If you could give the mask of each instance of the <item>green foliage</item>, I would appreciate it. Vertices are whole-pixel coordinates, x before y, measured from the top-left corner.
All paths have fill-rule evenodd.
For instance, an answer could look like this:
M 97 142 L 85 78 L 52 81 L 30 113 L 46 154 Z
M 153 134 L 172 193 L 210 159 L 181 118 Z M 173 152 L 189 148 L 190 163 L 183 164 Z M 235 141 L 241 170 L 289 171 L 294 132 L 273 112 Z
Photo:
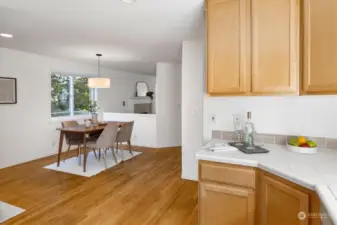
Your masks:
M 69 83 L 69 78 L 65 76 L 55 75 L 57 74 L 52 74 L 51 79 L 51 107 L 52 113 L 56 114 L 60 112 L 65 112 L 66 114 L 68 110 L 69 112 L 69 93 L 68 89 Z M 60 115 L 63 116 L 63 114 Z
M 88 107 L 90 103 L 90 93 L 89 89 L 87 85 L 88 79 L 85 77 L 76 77 L 74 80 L 74 105 L 75 111 L 88 111 Z
M 69 105 L 70 96 L 69 91 L 69 84 L 70 76 L 64 76 L 56 74 L 52 74 L 51 79 L 51 108 L 52 116 L 66 116 L 70 114 Z M 90 103 L 90 91 L 87 85 L 87 77 L 73 77 L 74 91 L 74 110 L 75 114 L 82 114 L 88 111 L 88 107 Z

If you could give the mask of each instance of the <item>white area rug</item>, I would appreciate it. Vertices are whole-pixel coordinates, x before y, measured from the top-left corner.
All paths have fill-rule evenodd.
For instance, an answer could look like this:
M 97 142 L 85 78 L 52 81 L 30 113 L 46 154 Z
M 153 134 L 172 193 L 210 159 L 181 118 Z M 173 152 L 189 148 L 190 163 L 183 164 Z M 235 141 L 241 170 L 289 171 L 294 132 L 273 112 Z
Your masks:
M 96 175 L 101 172 L 105 170 L 105 166 L 104 161 L 102 156 L 100 161 L 98 161 L 95 157 L 94 152 L 90 151 L 88 155 L 87 162 L 87 170 L 84 174 L 83 169 L 83 154 L 82 157 L 82 163 L 80 166 L 78 157 L 68 158 L 65 162 L 61 161 L 59 167 L 57 167 L 57 163 L 52 164 L 44 167 L 44 168 L 57 171 L 73 174 L 82 176 L 89 177 Z M 118 153 L 116 154 L 117 158 L 118 164 L 124 160 L 125 161 L 130 159 L 138 155 L 142 154 L 141 152 L 137 152 L 133 151 L 133 155 L 132 156 L 128 150 L 118 150 Z M 108 169 L 117 165 L 114 159 L 113 158 L 111 150 L 107 150 L 107 163 Z
M 8 204 L 4 202 L 0 202 L 0 223 L 2 223 L 24 212 L 25 210 L 22 209 Z

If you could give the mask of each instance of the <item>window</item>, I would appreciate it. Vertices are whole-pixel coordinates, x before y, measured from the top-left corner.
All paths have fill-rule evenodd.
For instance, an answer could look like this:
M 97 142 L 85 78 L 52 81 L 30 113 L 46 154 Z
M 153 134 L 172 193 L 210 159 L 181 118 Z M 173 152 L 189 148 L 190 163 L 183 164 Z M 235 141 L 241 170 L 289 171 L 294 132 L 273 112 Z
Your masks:
M 88 105 L 90 102 L 90 100 L 94 100 L 94 90 L 88 88 L 87 84 L 88 78 L 86 77 L 81 77 L 61 75 L 52 73 L 51 78 L 51 117 L 56 117 L 82 115 L 88 114 Z

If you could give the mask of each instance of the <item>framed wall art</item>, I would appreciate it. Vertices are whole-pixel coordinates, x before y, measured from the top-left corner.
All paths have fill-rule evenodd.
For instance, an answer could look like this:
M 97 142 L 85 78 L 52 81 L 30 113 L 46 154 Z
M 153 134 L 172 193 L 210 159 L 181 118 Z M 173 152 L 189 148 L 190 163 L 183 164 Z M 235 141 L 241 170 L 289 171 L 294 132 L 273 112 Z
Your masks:
M 17 102 L 17 79 L 15 78 L 4 77 L 0 77 L 0 104 L 16 104 Z

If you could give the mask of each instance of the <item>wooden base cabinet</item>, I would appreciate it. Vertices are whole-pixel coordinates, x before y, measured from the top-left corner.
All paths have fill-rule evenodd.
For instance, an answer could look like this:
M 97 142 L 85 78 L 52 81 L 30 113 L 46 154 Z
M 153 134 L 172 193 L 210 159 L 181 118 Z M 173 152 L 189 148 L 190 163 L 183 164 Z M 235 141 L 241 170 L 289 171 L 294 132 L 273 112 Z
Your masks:
M 199 161 L 199 225 L 321 225 L 321 218 L 317 217 L 320 211 L 320 201 L 316 193 L 312 191 L 279 177 L 258 169 L 222 163 L 216 163 L 204 161 Z
M 262 176 L 261 183 L 261 188 L 260 193 L 261 193 L 259 205 L 260 209 L 259 214 L 260 220 L 260 225 L 308 225 L 308 219 L 303 216 L 303 220 L 299 220 L 299 215 L 308 215 L 309 209 L 309 195 L 305 193 L 271 177 L 267 176 Z
M 201 182 L 199 185 L 199 192 L 200 190 L 199 199 L 200 197 L 199 204 L 200 209 L 199 220 L 199 225 L 254 225 L 255 211 L 255 192 L 249 189 L 213 183 Z

